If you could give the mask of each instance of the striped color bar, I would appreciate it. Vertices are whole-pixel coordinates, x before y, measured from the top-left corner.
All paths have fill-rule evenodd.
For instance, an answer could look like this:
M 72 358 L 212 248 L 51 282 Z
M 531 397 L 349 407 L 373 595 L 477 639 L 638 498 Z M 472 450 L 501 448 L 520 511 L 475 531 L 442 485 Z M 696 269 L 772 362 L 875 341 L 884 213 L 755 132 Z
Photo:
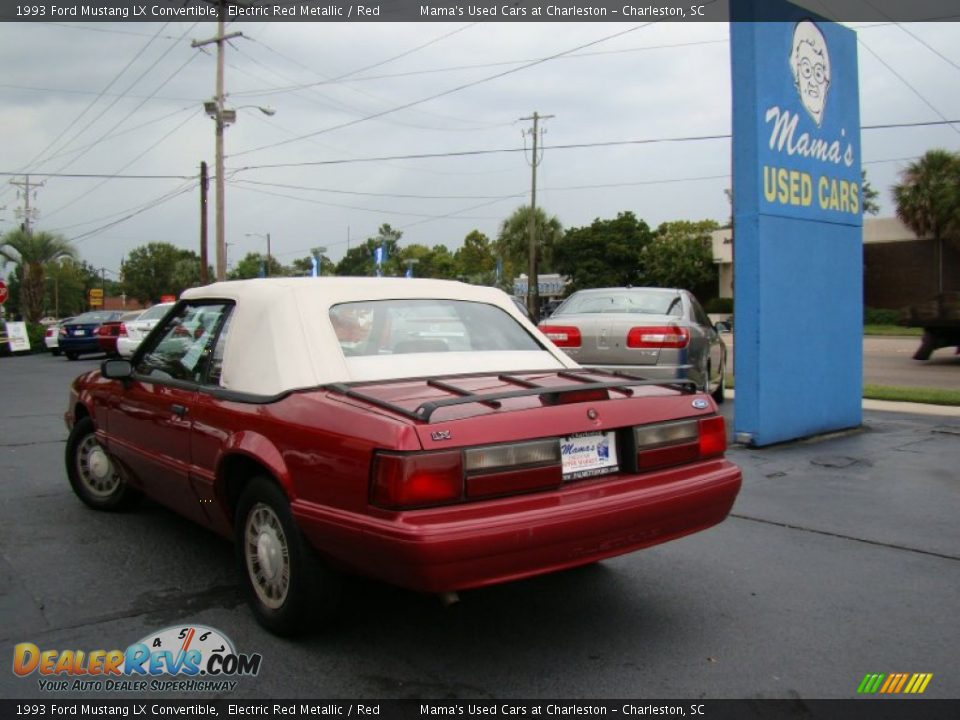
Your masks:
M 878 673 L 868 673 L 863 678 L 857 689 L 857 694 L 923 694 L 933 677 L 933 673 L 894 673 L 890 674 Z

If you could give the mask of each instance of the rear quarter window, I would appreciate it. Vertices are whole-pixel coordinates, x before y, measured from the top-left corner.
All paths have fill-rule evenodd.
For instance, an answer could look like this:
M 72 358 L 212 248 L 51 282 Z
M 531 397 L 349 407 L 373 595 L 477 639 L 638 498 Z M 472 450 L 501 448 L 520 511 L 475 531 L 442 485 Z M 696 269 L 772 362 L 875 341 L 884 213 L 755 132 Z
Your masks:
M 389 300 L 343 303 L 330 307 L 329 318 L 345 356 L 371 356 L 445 352 L 502 351 L 526 351 L 543 349 L 538 342 L 513 316 L 496 306 L 476 302 L 432 299 Z

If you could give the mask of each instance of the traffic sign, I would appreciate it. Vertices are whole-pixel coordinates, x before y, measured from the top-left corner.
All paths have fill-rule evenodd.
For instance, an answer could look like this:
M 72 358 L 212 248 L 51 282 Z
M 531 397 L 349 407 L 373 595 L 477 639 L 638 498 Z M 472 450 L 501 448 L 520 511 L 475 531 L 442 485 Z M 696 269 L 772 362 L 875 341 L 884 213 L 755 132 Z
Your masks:
M 88 300 L 91 307 L 99 307 L 103 305 L 103 297 L 104 299 L 103 289 L 99 288 L 93 288 L 88 291 Z
M 8 287 L 4 281 L 0 280 L 0 305 L 4 304 L 8 298 Z

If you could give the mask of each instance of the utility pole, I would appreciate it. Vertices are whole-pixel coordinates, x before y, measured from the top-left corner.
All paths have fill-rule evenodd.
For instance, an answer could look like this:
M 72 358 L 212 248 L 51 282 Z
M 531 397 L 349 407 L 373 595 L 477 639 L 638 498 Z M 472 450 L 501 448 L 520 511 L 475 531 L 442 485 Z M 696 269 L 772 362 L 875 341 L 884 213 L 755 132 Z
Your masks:
M 31 183 L 29 175 L 25 175 L 24 181 L 10 180 L 10 184 L 23 189 L 23 193 L 24 209 L 17 209 L 17 216 L 22 214 L 23 220 L 23 229 L 28 235 L 32 232 L 31 223 L 37 213 L 36 208 L 30 208 L 31 191 L 35 197 L 36 189 L 43 186 L 46 182 L 35 183 Z
M 216 123 L 215 174 L 216 215 L 215 220 L 216 248 L 217 265 L 216 270 L 217 281 L 225 280 L 226 268 L 225 217 L 224 202 L 225 195 L 224 174 L 224 128 L 236 119 L 236 110 L 225 110 L 224 75 L 224 43 L 231 39 L 242 36 L 242 32 L 224 33 L 225 25 L 224 19 L 227 13 L 228 0 L 207 0 L 212 4 L 216 4 L 218 9 L 218 28 L 216 37 L 200 41 L 194 40 L 190 47 L 198 48 L 211 43 L 217 43 L 217 63 L 215 96 L 212 102 L 205 103 L 206 112 L 212 116 Z
M 209 284 L 208 269 L 208 187 L 209 183 L 207 163 L 203 160 L 200 165 L 200 280 L 200 284 L 204 285 Z
M 267 255 L 267 259 L 266 264 L 265 275 L 269 277 L 270 273 L 271 259 L 272 261 L 271 252 L 271 236 L 269 232 L 266 233 Z
M 541 132 L 539 128 L 539 121 L 555 117 L 554 115 L 541 116 L 536 110 L 532 116 L 519 119 L 522 121 L 533 120 L 533 129 L 523 132 L 532 136 L 532 153 L 530 163 L 532 171 L 531 200 L 531 208 L 529 220 L 529 258 L 528 281 L 527 306 L 534 323 L 539 322 L 540 314 L 539 285 L 537 259 L 538 250 L 536 226 L 536 186 L 537 168 L 543 157 L 538 157 L 538 142 Z

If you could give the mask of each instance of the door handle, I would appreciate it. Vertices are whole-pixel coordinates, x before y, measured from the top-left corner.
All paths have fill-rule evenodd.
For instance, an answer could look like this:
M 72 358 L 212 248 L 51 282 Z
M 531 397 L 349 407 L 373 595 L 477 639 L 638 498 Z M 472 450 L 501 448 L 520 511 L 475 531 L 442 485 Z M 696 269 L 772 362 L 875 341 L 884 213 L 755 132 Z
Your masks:
M 188 411 L 186 406 L 179 404 L 171 404 L 171 412 L 179 417 L 182 417 L 187 414 Z

